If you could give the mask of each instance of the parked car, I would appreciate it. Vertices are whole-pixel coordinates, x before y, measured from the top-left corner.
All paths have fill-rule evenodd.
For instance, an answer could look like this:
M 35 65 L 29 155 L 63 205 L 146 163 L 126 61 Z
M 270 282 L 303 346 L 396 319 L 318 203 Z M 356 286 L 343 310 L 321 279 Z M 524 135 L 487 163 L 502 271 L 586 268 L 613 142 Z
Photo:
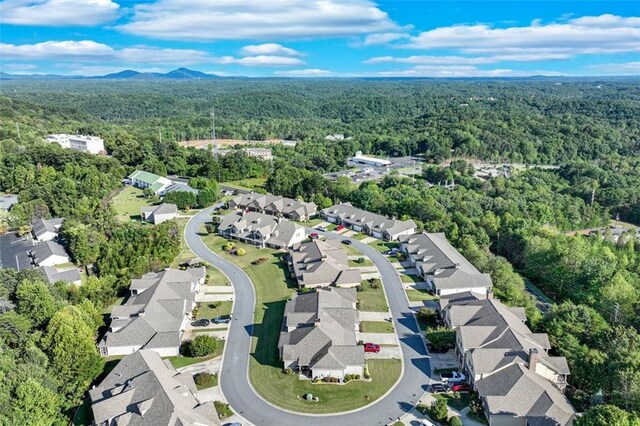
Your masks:
M 341 231 L 346 228 L 342 225 L 338 225 L 335 230 L 336 231 Z
M 191 326 L 196 327 L 206 327 L 210 325 L 211 323 L 209 319 L 201 319 L 191 323 Z
M 447 372 L 440 374 L 441 381 L 445 383 L 458 383 L 462 382 L 467 378 L 464 374 L 457 371 L 450 371 L 452 372 Z
M 472 391 L 472 388 L 470 384 L 466 383 L 462 383 L 452 386 L 452 390 L 455 392 L 468 392 Z
M 212 319 L 212 321 L 213 323 L 218 324 L 225 324 L 230 322 L 231 320 L 231 315 L 222 315 Z
M 311 239 L 317 239 L 319 238 L 319 234 L 316 232 L 314 232 L 309 235 Z
M 367 352 L 372 353 L 376 353 L 380 352 L 380 346 L 376 344 L 372 343 L 365 343 L 364 346 L 364 351 Z
M 430 386 L 430 392 L 433 393 L 448 393 L 450 390 L 449 386 L 445 384 L 439 383 L 435 383 Z
M 344 244 L 347 245 L 351 245 L 352 243 L 352 241 L 348 239 L 345 239 L 341 241 L 343 245 Z
M 318 231 L 325 232 L 327 231 L 327 228 L 324 226 L 319 226 L 316 228 Z

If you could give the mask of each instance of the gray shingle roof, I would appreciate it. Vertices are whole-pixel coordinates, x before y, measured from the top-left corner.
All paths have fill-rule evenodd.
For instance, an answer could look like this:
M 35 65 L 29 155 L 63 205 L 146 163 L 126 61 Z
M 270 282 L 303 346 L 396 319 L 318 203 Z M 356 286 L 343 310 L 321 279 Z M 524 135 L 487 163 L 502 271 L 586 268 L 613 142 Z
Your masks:
M 284 219 L 280 219 L 270 215 L 254 212 L 235 211 L 223 217 L 219 226 L 219 233 L 231 232 L 232 228 L 236 231 L 233 235 L 239 238 L 257 239 L 264 238 L 266 243 L 283 247 L 289 247 L 293 242 L 294 235 L 301 226 Z
M 513 364 L 475 383 L 480 396 L 486 401 L 487 408 L 490 415 L 508 414 L 520 417 L 526 417 L 529 424 L 541 425 L 558 425 L 562 426 L 571 424 L 575 416 L 575 411 L 562 392 L 546 379 L 535 373 L 530 371 L 520 364 Z
M 53 219 L 38 219 L 34 222 L 32 226 L 32 230 L 37 239 L 39 238 L 47 232 L 56 232 L 56 234 L 64 221 L 64 218 L 55 218 Z
M 76 268 L 74 268 L 58 271 L 55 267 L 43 266 L 42 270 L 48 283 L 52 284 L 56 282 L 61 281 L 68 283 L 73 283 L 81 280 L 80 271 Z
M 10 210 L 12 206 L 18 202 L 18 197 L 17 195 L 9 194 L 5 194 L 7 195 L 0 196 L 0 210 Z
M 359 270 L 354 268 L 350 268 L 348 264 L 348 257 L 346 252 L 342 247 L 339 241 L 333 240 L 315 240 L 311 242 L 294 245 L 289 252 L 295 275 L 300 286 L 310 285 L 322 283 L 327 283 L 336 285 L 354 283 L 360 283 L 361 279 L 361 275 Z
M 260 194 L 252 192 L 253 193 L 241 194 L 229 201 L 229 205 L 234 208 L 245 209 L 252 209 L 275 215 L 282 215 L 286 217 L 295 214 L 300 217 L 309 217 L 317 214 L 317 207 L 315 203 L 311 202 L 306 202 L 270 194 Z
M 382 215 L 369 212 L 355 207 L 350 203 L 342 203 L 322 210 L 323 217 L 338 217 L 344 223 L 350 226 L 359 226 L 367 228 L 372 232 L 377 232 L 386 233 L 390 235 L 396 235 L 402 232 L 415 229 L 416 225 L 413 220 L 409 220 L 403 221 L 394 219 L 390 219 Z
M 58 243 L 54 241 L 46 241 L 38 244 L 31 249 L 31 254 L 36 264 L 39 264 L 44 261 L 50 257 L 55 255 L 69 257 L 65 250 L 63 246 Z
M 156 273 L 149 273 L 144 275 L 139 279 L 133 279 L 130 288 L 133 293 L 124 305 L 114 306 L 111 315 L 112 321 L 111 328 L 116 331 L 108 331 L 100 341 L 99 346 L 113 347 L 126 346 L 138 346 L 150 348 L 175 347 L 179 346 L 181 337 L 181 327 L 184 319 L 190 313 L 195 302 L 195 290 L 198 281 L 204 277 L 205 272 L 204 268 L 192 268 L 185 271 L 170 269 Z
M 416 264 L 427 274 L 432 275 L 432 279 L 436 289 L 451 289 L 481 287 L 492 287 L 492 282 L 489 274 L 482 274 L 460 253 L 450 244 L 443 233 L 422 233 L 408 236 L 401 236 L 399 240 L 404 250 L 411 255 Z
M 300 365 L 319 368 L 325 368 L 344 369 L 346 365 L 362 365 L 364 361 L 364 352 L 362 347 L 356 345 L 355 327 L 357 322 L 357 312 L 354 307 L 357 297 L 355 289 L 330 287 L 318 289 L 314 292 L 297 295 L 286 304 L 283 323 L 285 330 L 281 334 L 278 346 L 282 351 L 283 360 L 289 361 L 297 360 Z M 289 332 L 285 331 L 287 327 L 297 327 Z
M 89 391 L 95 420 L 98 425 L 165 425 L 170 426 L 187 425 L 220 425 L 213 403 L 200 404 L 196 397 L 197 390 L 190 372 L 178 373 L 169 362 L 164 362 L 155 351 L 140 350 L 122 359 L 118 364 L 97 387 Z

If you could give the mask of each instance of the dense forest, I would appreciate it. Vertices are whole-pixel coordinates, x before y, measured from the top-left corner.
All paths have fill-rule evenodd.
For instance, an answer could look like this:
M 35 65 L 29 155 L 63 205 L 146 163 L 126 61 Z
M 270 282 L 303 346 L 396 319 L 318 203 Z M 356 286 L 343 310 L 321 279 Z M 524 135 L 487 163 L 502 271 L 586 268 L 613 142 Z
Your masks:
M 174 82 L 28 81 L 3 82 L 0 112 L 0 191 L 18 193 L 20 201 L 8 216 L 0 216 L 0 232 L 23 229 L 35 217 L 67 217 L 61 233 L 77 265 L 91 267 L 95 275 L 80 289 L 44 285 L 41 277 L 27 272 L 0 271 L 0 298 L 15 303 L 16 309 L 0 317 L 0 423 L 63 423 L 101 367 L 94 343 L 103 322 L 99 313 L 128 285 L 130 278 L 167 265 L 178 254 L 180 235 L 174 222 L 151 228 L 116 221 L 109 199 L 121 188 L 120 180 L 137 167 L 156 173 L 185 176 L 205 191 L 200 198 L 176 195 L 174 201 L 184 207 L 207 205 L 215 200 L 216 183 L 252 178 L 266 181 L 258 190 L 315 201 L 321 208 L 343 200 L 384 215 L 414 219 L 422 230 L 445 233 L 472 263 L 493 277 L 495 295 L 509 305 L 526 307 L 532 329 L 548 333 L 556 351 L 568 359 L 572 372 L 568 393 L 577 408 L 599 416 L 640 415 L 640 242 L 625 234 L 615 242 L 608 236 L 574 236 L 572 231 L 605 226 L 615 217 L 640 226 L 640 88 L 632 81 L 381 81 L 239 80 Z M 388 156 L 418 155 L 424 158 L 422 173 L 416 180 L 393 173 L 378 182 L 352 183 L 349 178 L 327 181 L 322 174 L 340 169 L 356 150 Z M 218 137 L 262 139 L 298 139 L 297 147 L 273 146 L 274 160 L 268 163 L 237 151 L 217 158 L 208 150 L 180 147 L 176 141 L 208 137 L 211 107 L 215 107 Z M 95 134 L 104 138 L 109 157 L 92 156 L 43 144 L 43 135 L 62 132 Z M 472 177 L 473 168 L 463 158 L 558 165 L 554 170 L 530 169 L 485 181 Z M 527 281 L 539 287 L 556 304 L 543 316 L 525 287 Z M 62 352 L 77 356 L 82 372 L 66 370 Z M 324 136 L 337 132 L 352 138 L 328 142 Z M 599 409 L 599 401 L 619 407 Z M 455 187 L 438 184 L 455 181 Z

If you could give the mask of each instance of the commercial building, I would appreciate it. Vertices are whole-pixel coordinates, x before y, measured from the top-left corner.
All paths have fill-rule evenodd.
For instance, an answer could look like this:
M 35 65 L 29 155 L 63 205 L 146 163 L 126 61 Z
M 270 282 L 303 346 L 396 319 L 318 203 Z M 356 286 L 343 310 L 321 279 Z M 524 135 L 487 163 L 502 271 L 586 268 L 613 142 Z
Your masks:
M 363 155 L 362 151 L 357 151 L 355 155 L 348 160 L 348 163 L 355 165 L 368 165 L 378 167 L 389 167 L 393 164 L 388 160 L 369 156 Z
M 223 237 L 236 240 L 263 248 L 267 247 L 277 249 L 284 249 L 301 242 L 305 239 L 305 231 L 303 227 L 285 219 L 262 213 L 241 211 L 237 211 L 224 216 L 218 226 L 218 233 Z
M 268 161 L 272 160 L 273 158 L 272 150 L 268 148 L 243 148 L 243 149 L 249 156 L 259 158 L 263 160 Z
M 268 214 L 285 218 L 297 221 L 306 221 L 313 217 L 317 214 L 317 207 L 315 203 L 311 202 L 306 202 L 284 197 L 268 194 L 260 194 L 252 192 L 239 195 L 228 202 L 229 208 L 239 209 Z
M 196 305 L 195 298 L 205 277 L 205 267 L 183 270 L 167 269 L 163 271 L 147 273 L 140 278 L 132 280 L 130 288 L 131 295 L 123 305 L 114 306 L 111 313 L 111 322 L 108 330 L 100 341 L 98 347 L 102 356 L 123 355 L 130 354 L 142 348 L 156 350 L 162 357 L 178 355 L 183 334 L 191 317 L 191 313 Z
M 400 249 L 408 258 L 423 278 L 431 287 L 435 294 L 442 296 L 455 293 L 470 292 L 487 295 L 491 291 L 492 281 L 490 276 L 479 271 L 461 254 L 448 242 L 444 233 L 422 233 L 420 234 L 406 235 L 399 237 Z
M 129 425 L 203 426 L 220 426 L 220 421 L 213 402 L 201 403 L 197 397 L 198 391 L 191 372 L 178 373 L 168 360 L 163 360 L 157 352 L 148 350 L 141 350 L 124 357 L 108 374 L 101 383 L 89 391 L 94 422 L 98 426 Z
M 104 143 L 103 139 L 95 136 L 81 135 L 55 134 L 47 136 L 46 141 L 50 143 L 57 143 L 63 148 L 77 150 L 93 154 L 105 153 Z
M 352 287 L 359 285 L 362 280 L 360 271 L 356 268 L 351 268 L 348 263 L 348 256 L 338 240 L 315 240 L 311 242 L 294 245 L 289 252 L 289 263 L 290 269 L 293 273 L 300 288 L 309 288 L 329 286 Z
M 281 333 L 278 345 L 280 355 L 285 367 L 311 378 L 333 377 L 342 381 L 347 374 L 363 375 L 364 365 L 364 348 L 356 342 L 356 330 L 358 326 L 358 314 L 356 310 L 357 297 L 355 288 L 330 288 L 317 288 L 314 292 L 297 294 L 286 304 Z
M 166 192 L 166 191 L 173 183 L 170 179 L 146 171 L 136 170 L 128 176 L 128 178 L 133 186 L 143 189 L 150 188 L 155 195 L 163 196 Z
M 343 203 L 321 210 L 320 216 L 328 222 L 344 226 L 358 232 L 362 232 L 373 237 L 389 241 L 396 240 L 403 235 L 410 235 L 415 233 L 416 223 L 412 220 L 403 221 L 394 219 L 389 219 L 384 216 L 353 207 L 351 203 Z

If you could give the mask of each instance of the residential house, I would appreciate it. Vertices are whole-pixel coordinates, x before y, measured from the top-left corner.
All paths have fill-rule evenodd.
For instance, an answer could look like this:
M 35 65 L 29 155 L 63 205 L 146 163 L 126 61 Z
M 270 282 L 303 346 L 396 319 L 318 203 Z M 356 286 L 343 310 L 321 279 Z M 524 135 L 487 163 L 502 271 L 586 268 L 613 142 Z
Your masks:
M 52 266 L 69 263 L 70 259 L 64 247 L 55 241 L 45 241 L 36 245 L 29 251 L 35 265 L 43 267 L 46 266 Z
M 94 421 L 96 426 L 129 425 L 198 426 L 221 425 L 213 402 L 200 403 L 197 397 L 198 391 L 190 371 L 179 373 L 168 360 L 163 360 L 157 352 L 149 350 L 139 350 L 123 358 L 100 384 L 89 390 Z
M 443 296 L 455 293 L 471 292 L 486 295 L 490 293 L 492 286 L 492 281 L 490 275 L 481 273 L 461 254 L 447 241 L 444 233 L 422 233 L 420 234 L 406 235 L 399 238 L 401 251 L 406 254 L 412 264 L 437 295 Z
M 123 305 L 114 306 L 111 313 L 111 322 L 108 330 L 97 346 L 102 356 L 123 355 L 130 354 L 142 348 L 156 350 L 162 357 L 178 355 L 181 341 L 194 307 L 196 295 L 205 278 L 205 267 L 183 270 L 167 269 L 163 271 L 146 273 L 140 279 L 133 279 L 130 287 L 131 295 Z
M 40 242 L 45 241 L 50 241 L 55 239 L 58 235 L 63 222 L 64 222 L 64 218 L 42 219 L 42 218 L 36 220 L 32 225 L 32 233 L 35 240 Z
M 277 249 L 282 249 L 287 248 L 302 241 L 306 238 L 304 228 L 296 223 L 277 217 L 271 215 L 254 212 L 237 211 L 229 214 L 223 217 L 218 227 L 218 233 L 225 238 L 234 239 L 263 248 L 267 247 Z
M 353 207 L 351 203 L 343 203 L 321 210 L 320 216 L 328 222 L 333 223 L 347 227 L 357 232 L 362 232 L 375 238 L 382 239 L 388 241 L 396 240 L 401 236 L 415 234 L 416 223 L 412 220 L 403 221 L 394 219 L 389 219 L 384 216 Z
M 79 270 L 76 268 L 69 268 L 58 270 L 57 268 L 50 266 L 43 266 L 41 269 L 46 279 L 49 284 L 53 284 L 60 281 L 70 284 L 81 285 L 81 278 Z
M 295 277 L 300 288 L 310 288 L 328 286 L 351 287 L 359 285 L 362 280 L 360 271 L 356 268 L 351 268 L 348 263 L 348 256 L 338 240 L 315 240 L 311 242 L 296 244 L 289 250 L 289 266 Z
M 136 170 L 128 176 L 128 178 L 133 186 L 143 189 L 150 188 L 155 195 L 163 196 L 166 192 L 166 191 L 173 183 L 170 179 L 145 171 Z
M 177 217 L 178 211 L 176 204 L 166 204 L 164 203 L 159 205 L 153 206 L 143 206 L 140 210 L 142 219 L 157 225 L 169 220 L 173 219 Z
M 57 143 L 63 148 L 77 150 L 96 155 L 94 154 L 106 153 L 103 139 L 95 136 L 83 135 L 53 134 L 47 136 L 46 141 L 50 143 Z
M 364 365 L 364 348 L 356 342 L 356 330 L 358 326 L 358 314 L 356 308 L 357 297 L 355 288 L 343 288 L 331 287 L 327 288 L 318 288 L 313 292 L 297 294 L 286 303 L 281 333 L 278 345 L 280 355 L 285 367 L 313 378 L 333 377 L 342 380 L 348 374 L 363 375 Z
M 252 147 L 248 148 L 244 148 L 243 150 L 250 156 L 262 159 L 262 160 L 269 161 L 273 159 L 273 157 L 272 150 L 268 148 L 257 148 Z
M 506 306 L 498 300 L 471 293 L 450 296 L 440 304 L 442 316 L 446 325 L 456 330 L 456 353 L 471 384 L 476 388 L 483 403 L 490 425 L 566 425 L 571 423 L 575 413 L 562 393 L 570 373 L 566 358 L 549 355 L 550 343 L 547 335 L 543 333 L 533 333 L 526 325 L 526 316 L 524 308 Z
M 313 217 L 317 214 L 317 207 L 315 203 L 296 200 L 289 198 L 267 194 L 260 194 L 252 192 L 252 193 L 241 194 L 229 201 L 228 204 L 229 208 L 246 210 L 278 216 L 297 221 L 306 221 Z
M 0 196 L 0 210 L 9 211 L 13 206 L 14 205 L 18 203 L 18 196 L 16 195 L 11 194 L 8 194 Z
M 567 426 L 572 424 L 576 417 L 575 411 L 563 393 L 549 381 L 532 371 L 523 364 L 517 363 L 511 365 L 488 377 L 478 381 L 476 385 L 490 426 L 548 426 Z

